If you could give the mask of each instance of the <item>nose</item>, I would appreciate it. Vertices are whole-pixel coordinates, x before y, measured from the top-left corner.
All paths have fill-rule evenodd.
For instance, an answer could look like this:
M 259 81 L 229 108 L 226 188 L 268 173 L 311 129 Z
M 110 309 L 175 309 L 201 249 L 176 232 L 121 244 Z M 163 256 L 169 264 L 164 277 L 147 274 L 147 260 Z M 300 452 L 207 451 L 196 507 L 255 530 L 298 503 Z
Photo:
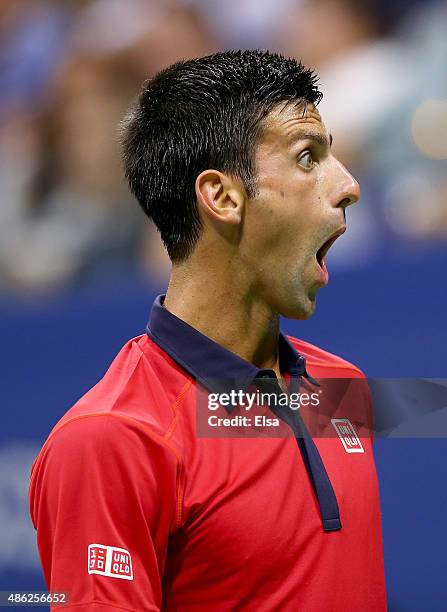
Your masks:
M 343 165 L 342 163 L 337 161 L 339 166 L 340 176 L 339 182 L 340 190 L 337 199 L 338 201 L 337 206 L 344 209 L 358 201 L 360 197 L 360 187 L 357 181 Z

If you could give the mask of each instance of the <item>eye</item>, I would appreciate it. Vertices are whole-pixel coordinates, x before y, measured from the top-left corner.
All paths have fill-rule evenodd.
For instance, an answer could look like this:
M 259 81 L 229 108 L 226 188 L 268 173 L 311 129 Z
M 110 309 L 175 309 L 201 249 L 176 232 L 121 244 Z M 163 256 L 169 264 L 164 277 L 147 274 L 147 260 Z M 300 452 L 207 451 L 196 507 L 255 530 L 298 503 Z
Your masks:
M 307 151 L 302 152 L 298 158 L 298 162 L 301 166 L 307 170 L 309 170 L 313 168 L 314 162 L 311 152 L 309 150 L 305 150 Z

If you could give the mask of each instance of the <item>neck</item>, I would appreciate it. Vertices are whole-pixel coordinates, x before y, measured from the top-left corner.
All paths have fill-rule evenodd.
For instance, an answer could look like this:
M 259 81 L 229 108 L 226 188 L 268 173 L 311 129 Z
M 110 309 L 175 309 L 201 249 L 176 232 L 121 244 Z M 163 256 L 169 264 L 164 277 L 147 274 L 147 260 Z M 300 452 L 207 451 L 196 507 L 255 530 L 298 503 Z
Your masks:
M 203 274 L 203 265 L 199 270 L 190 265 L 181 264 L 173 267 L 172 273 L 164 304 L 169 311 L 211 339 L 257 367 L 273 369 L 280 376 L 278 357 L 279 315 L 271 310 L 268 304 L 259 297 L 249 284 L 240 279 L 230 264 L 224 273 Z

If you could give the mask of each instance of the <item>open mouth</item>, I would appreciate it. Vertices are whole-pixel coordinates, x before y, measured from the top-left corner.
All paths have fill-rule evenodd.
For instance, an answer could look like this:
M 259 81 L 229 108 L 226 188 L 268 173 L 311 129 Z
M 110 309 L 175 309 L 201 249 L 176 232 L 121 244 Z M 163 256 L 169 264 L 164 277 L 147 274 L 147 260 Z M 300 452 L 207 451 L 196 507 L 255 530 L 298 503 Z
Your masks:
M 328 252 L 331 247 L 335 242 L 346 230 L 345 225 L 343 227 L 336 231 L 319 249 L 316 254 L 316 258 L 319 266 L 323 269 L 326 269 L 325 260 L 326 256 Z

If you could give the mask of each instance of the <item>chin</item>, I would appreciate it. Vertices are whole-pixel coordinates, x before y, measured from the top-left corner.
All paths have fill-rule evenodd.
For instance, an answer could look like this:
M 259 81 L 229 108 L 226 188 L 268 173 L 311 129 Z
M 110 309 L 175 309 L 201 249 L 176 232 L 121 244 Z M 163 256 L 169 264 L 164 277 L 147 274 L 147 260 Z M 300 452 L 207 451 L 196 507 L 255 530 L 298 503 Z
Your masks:
M 316 307 L 316 298 L 311 298 L 313 299 L 309 299 L 310 305 L 309 303 L 309 307 L 304 310 L 299 314 L 301 315 L 296 317 L 296 318 L 301 320 L 305 320 L 309 318 L 314 314 Z
M 288 304 L 286 308 L 282 309 L 280 313 L 283 317 L 290 319 L 303 320 L 310 318 L 314 314 L 316 307 L 316 296 L 308 296 L 302 300 L 298 303 L 294 304 Z

